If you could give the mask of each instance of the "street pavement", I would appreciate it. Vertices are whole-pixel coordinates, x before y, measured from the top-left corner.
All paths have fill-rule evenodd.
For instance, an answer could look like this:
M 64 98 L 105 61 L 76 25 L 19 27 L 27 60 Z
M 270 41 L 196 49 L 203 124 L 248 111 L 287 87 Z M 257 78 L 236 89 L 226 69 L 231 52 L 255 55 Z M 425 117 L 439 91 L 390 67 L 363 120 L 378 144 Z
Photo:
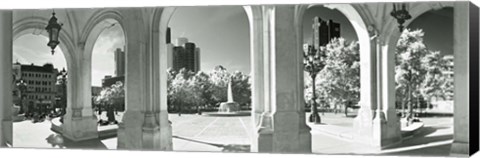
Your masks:
M 353 117 L 347 117 L 343 114 L 338 114 L 326 113 L 325 115 L 321 115 L 323 124 L 317 125 L 308 123 L 312 128 L 312 152 L 319 154 L 356 154 L 409 155 L 417 155 L 448 156 L 449 149 L 453 138 L 453 117 L 424 118 L 421 119 L 425 125 L 415 136 L 405 139 L 402 143 L 387 149 L 380 151 L 364 145 L 352 142 L 351 136 L 353 123 Z M 169 118 L 172 123 L 173 141 L 173 151 L 213 151 L 236 152 L 249 152 L 253 128 L 250 116 L 222 117 L 205 116 L 190 114 L 183 114 L 179 116 L 175 114 L 170 114 Z M 75 148 L 98 149 L 116 149 L 117 138 L 100 139 L 83 142 L 71 142 L 65 141 L 64 145 L 53 144 L 46 138 L 57 135 L 50 130 L 50 123 L 48 120 L 41 123 L 33 123 L 30 121 L 15 122 L 13 127 L 14 133 L 13 147 L 34 148 Z

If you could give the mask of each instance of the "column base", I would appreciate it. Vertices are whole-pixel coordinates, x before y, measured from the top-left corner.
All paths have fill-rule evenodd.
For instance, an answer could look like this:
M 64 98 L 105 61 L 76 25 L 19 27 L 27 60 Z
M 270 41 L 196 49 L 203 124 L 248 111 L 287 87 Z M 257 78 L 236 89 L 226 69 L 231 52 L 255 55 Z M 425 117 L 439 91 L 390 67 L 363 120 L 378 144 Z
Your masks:
M 373 139 L 372 135 L 373 131 L 373 112 L 371 109 L 367 109 L 363 107 L 361 107 L 358 112 L 357 116 L 354 120 L 353 125 L 354 134 L 353 132 L 353 138 L 356 143 L 371 144 L 373 143 Z
M 169 151 L 173 150 L 172 137 L 172 129 L 171 125 L 168 120 L 169 119 L 161 120 L 159 124 L 156 118 L 163 116 L 167 118 L 167 112 L 153 113 L 144 113 L 137 111 L 128 111 L 124 114 L 123 123 L 119 123 L 117 149 L 149 150 L 154 150 Z
M 366 110 L 364 111 L 359 111 L 359 115 L 354 121 L 354 129 L 356 132 L 354 135 L 354 141 L 363 144 L 368 145 L 376 149 L 381 150 L 392 146 L 398 144 L 402 142 L 402 140 L 399 121 L 397 117 L 388 110 L 387 115 L 382 111 L 376 112 L 375 118 L 369 120 L 372 116 L 372 110 Z
M 3 130 L 1 131 L 0 132 L 0 141 L 1 139 L 0 146 L 2 147 L 13 146 L 13 126 L 12 121 L 2 121 L 2 124 L 0 130 Z
M 273 115 L 269 113 L 262 113 L 259 122 L 259 126 L 255 128 L 252 141 L 251 152 L 276 153 L 311 153 L 312 149 L 311 136 L 311 128 L 304 123 L 300 125 L 300 115 L 296 112 L 278 112 Z M 276 126 L 272 124 L 274 120 L 277 122 Z M 301 120 L 305 120 L 304 118 Z
M 62 124 L 61 131 L 62 136 L 67 139 L 75 142 L 94 139 L 98 139 L 98 135 L 97 120 L 95 116 L 79 117 L 70 117 L 70 119 L 67 115 L 64 119 L 64 123 Z
M 304 124 L 302 125 L 301 125 L 299 133 L 299 146 L 301 147 L 299 151 L 299 153 L 312 153 L 312 139 L 311 128 L 305 124 Z
M 454 141 L 451 146 L 450 152 L 450 156 L 461 157 L 468 157 L 469 155 L 469 144 L 468 142 L 464 142 Z
M 300 124 L 300 114 L 297 112 L 285 112 L 276 112 L 273 116 L 273 148 L 273 152 L 280 153 L 311 153 L 311 136 L 309 128 L 306 124 Z
M 273 130 L 268 128 L 264 128 L 262 127 L 255 131 L 253 137 L 255 137 L 251 140 L 253 140 L 251 148 L 251 152 L 256 152 L 269 153 L 273 152 Z
M 258 118 L 259 119 L 258 126 L 254 128 L 253 135 L 253 137 L 251 147 L 251 152 L 256 152 L 269 153 L 273 152 L 273 136 L 272 121 L 272 117 L 270 113 L 266 112 L 259 115 Z

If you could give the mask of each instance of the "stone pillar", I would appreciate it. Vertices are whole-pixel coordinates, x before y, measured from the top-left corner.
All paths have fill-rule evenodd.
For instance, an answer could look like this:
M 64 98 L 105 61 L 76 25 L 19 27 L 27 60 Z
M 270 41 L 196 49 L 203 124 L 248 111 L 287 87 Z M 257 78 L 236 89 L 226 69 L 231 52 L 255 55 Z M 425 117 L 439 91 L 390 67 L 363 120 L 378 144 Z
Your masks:
M 260 136 L 258 143 L 251 146 L 259 145 L 258 148 L 260 152 L 270 152 L 307 153 L 311 152 L 311 138 L 310 129 L 305 123 L 305 113 L 300 106 L 304 106 L 304 98 L 298 96 L 303 96 L 303 71 L 302 63 L 303 55 L 301 52 L 301 45 L 295 40 L 297 36 L 295 17 L 295 6 L 291 5 L 279 5 L 277 6 L 264 6 L 263 11 L 264 48 L 265 68 L 267 71 L 265 77 L 265 99 L 268 103 L 261 118 L 261 127 L 258 131 L 259 135 L 265 135 L 264 137 Z M 271 146 L 262 146 L 269 145 L 271 140 Z
M 79 64 L 76 65 L 69 63 L 68 79 L 67 84 L 68 82 L 67 89 L 68 89 L 67 98 L 68 98 L 66 112 L 62 126 L 62 135 L 66 138 L 73 141 L 80 141 L 98 138 L 97 122 L 97 118 L 92 109 L 91 90 L 91 61 L 86 59 L 82 57 L 82 54 L 77 54 L 74 62 Z M 84 49 L 83 45 L 79 45 L 76 49 L 80 52 L 84 52 L 83 49 Z
M 377 30 L 371 26 L 370 29 L 371 34 L 375 37 L 371 41 L 371 54 L 360 52 L 361 68 L 361 100 L 360 102 L 361 108 L 357 117 L 354 121 L 354 129 L 356 132 L 354 135 L 354 139 L 358 142 L 364 143 L 380 149 L 387 147 L 390 145 L 401 142 L 401 135 L 399 118 L 396 116 L 395 103 L 395 82 L 394 78 L 395 72 L 395 47 L 390 47 L 384 43 L 385 39 Z
M 0 127 L 0 147 L 4 147 L 8 145 L 6 144 L 12 145 L 13 142 L 12 137 L 12 108 L 13 104 L 12 93 L 13 84 L 12 69 L 12 42 L 13 38 L 12 33 L 12 10 L 1 10 L 0 13 L 0 73 L 2 74 L 0 78 Z
M 263 39 L 263 32 L 262 7 L 260 6 L 243 6 L 246 12 L 249 20 L 250 38 L 250 53 L 251 57 L 252 77 L 253 81 L 251 86 L 252 90 L 252 117 L 253 125 L 258 125 L 261 115 L 264 111 L 264 89 L 263 85 L 264 77 L 264 62 L 263 47 L 262 43 Z
M 272 131 L 271 114 L 269 100 L 266 96 L 268 84 L 265 82 L 268 78 L 267 73 L 269 72 L 267 63 L 269 63 L 265 50 L 268 49 L 263 46 L 264 38 L 269 33 L 263 31 L 264 24 L 263 15 L 263 6 L 245 6 L 244 8 L 249 19 L 250 34 L 251 52 L 252 80 L 253 78 L 252 87 L 252 120 L 254 128 L 253 129 L 251 152 L 272 152 Z
M 377 55 L 381 62 L 377 62 L 380 66 L 378 77 L 381 82 L 379 82 L 380 87 L 378 89 L 378 101 L 379 105 L 377 109 L 377 113 L 380 112 L 384 116 L 378 117 L 386 120 L 383 122 L 382 120 L 382 126 L 373 129 L 382 132 L 377 132 L 382 135 L 374 135 L 378 139 L 374 139 L 380 148 L 384 148 L 401 142 L 402 139 L 401 134 L 400 124 L 400 120 L 396 113 L 396 93 L 395 88 L 396 84 L 395 79 L 395 53 L 396 47 L 389 45 L 382 40 L 382 38 L 378 38 L 378 41 L 376 41 L 379 51 L 377 49 Z M 396 44 L 396 40 L 394 43 Z M 378 114 L 375 116 L 379 116 Z
M 125 87 L 126 108 L 122 122 L 119 124 L 117 148 L 122 149 L 149 150 L 172 150 L 172 145 L 171 126 L 168 120 L 166 86 L 166 81 L 167 53 L 165 45 L 165 33 L 166 29 L 159 32 L 157 28 L 152 31 L 147 33 L 138 28 L 144 28 L 143 19 L 139 18 L 142 14 L 142 9 L 125 9 L 125 15 L 124 28 L 127 39 L 126 44 L 126 68 Z M 162 47 L 153 51 L 147 47 L 160 44 Z M 147 35 L 155 36 L 151 38 L 146 38 Z
M 359 102 L 360 108 L 357 116 L 354 120 L 354 140 L 357 142 L 369 144 L 373 144 L 373 119 L 375 115 L 375 110 L 377 107 L 377 93 L 378 89 L 377 86 L 379 78 L 377 78 L 377 48 L 376 39 L 370 41 L 370 52 L 360 52 L 360 100 Z M 370 25 L 370 36 L 378 36 L 378 31 Z M 360 47 L 366 47 L 361 45 L 360 45 Z
M 453 142 L 450 153 L 455 156 L 467 156 L 469 153 L 469 117 L 470 95 L 469 91 L 470 85 L 470 76 L 469 72 L 470 70 L 469 65 L 471 64 L 469 58 L 469 13 L 469 2 L 455 2 L 454 7 L 454 65 L 454 114 L 454 131 Z M 470 105 L 474 107 L 479 105 Z

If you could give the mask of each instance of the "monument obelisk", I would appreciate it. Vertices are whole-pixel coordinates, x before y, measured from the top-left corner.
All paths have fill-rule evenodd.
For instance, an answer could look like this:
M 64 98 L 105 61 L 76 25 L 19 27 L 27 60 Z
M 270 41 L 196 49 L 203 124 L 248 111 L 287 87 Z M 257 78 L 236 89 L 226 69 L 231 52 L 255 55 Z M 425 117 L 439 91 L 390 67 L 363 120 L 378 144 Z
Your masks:
M 223 102 L 220 104 L 218 112 L 225 112 L 223 113 L 235 112 L 240 111 L 240 107 L 238 103 L 236 103 L 233 99 L 232 87 L 232 83 L 233 79 L 231 77 L 228 84 L 227 93 L 227 102 Z

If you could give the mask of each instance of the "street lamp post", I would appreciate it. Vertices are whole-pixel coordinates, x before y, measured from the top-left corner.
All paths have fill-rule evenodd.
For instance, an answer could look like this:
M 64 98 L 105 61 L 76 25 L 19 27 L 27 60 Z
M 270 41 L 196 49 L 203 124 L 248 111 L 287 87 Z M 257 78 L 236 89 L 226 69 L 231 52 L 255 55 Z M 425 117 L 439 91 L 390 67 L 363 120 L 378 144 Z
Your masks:
M 19 88 L 20 92 L 20 107 L 19 114 L 24 113 L 23 101 L 25 94 L 27 85 L 24 81 L 23 79 L 19 79 L 21 80 L 16 84 Z
M 326 57 L 325 48 L 324 46 L 320 46 L 318 50 L 316 50 L 312 47 L 310 45 L 305 53 L 304 51 L 304 71 L 306 71 L 309 75 L 312 81 L 312 94 L 311 103 L 312 101 L 311 108 L 311 114 L 309 118 L 309 122 L 314 122 L 315 124 L 319 124 L 321 123 L 321 119 L 318 113 L 317 105 L 316 100 L 317 99 L 315 90 L 316 88 L 315 82 L 317 74 L 325 67 L 325 65 L 324 61 Z
M 67 74 L 68 74 L 66 70 L 65 69 L 64 67 L 62 70 L 63 71 L 60 71 L 58 75 L 61 76 L 60 81 L 60 83 L 62 87 L 62 94 L 63 92 L 61 99 L 62 108 L 61 109 L 62 112 L 61 113 L 62 116 L 66 114 L 66 100 L 65 102 L 67 95 L 66 86 L 67 78 Z

